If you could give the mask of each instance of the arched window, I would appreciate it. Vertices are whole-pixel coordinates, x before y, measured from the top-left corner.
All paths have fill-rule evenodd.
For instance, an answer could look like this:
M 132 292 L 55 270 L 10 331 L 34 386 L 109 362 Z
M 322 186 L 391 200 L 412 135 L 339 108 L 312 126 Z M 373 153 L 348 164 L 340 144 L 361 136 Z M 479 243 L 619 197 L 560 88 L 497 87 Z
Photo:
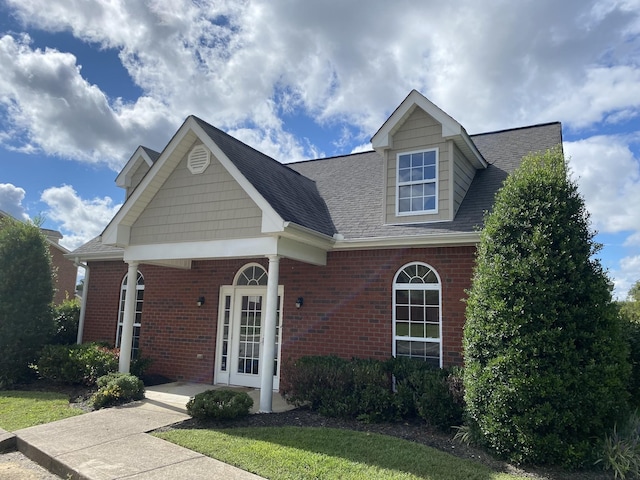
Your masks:
M 257 264 L 251 264 L 245 267 L 235 278 L 235 285 L 240 286 L 266 286 L 268 278 L 267 273 L 261 265 Z
M 441 368 L 441 281 L 433 268 L 423 263 L 415 262 L 403 266 L 397 273 L 394 279 L 393 290 L 393 354 L 397 357 L 407 357 L 421 359 Z
M 134 322 L 134 329 L 132 341 L 131 359 L 136 358 L 138 353 L 142 312 L 144 292 L 144 276 L 138 271 L 137 275 L 136 292 L 136 302 Z M 128 274 L 125 274 L 121 286 L 117 331 L 115 344 L 116 348 L 120 348 L 122 333 L 127 286 L 128 278 Z

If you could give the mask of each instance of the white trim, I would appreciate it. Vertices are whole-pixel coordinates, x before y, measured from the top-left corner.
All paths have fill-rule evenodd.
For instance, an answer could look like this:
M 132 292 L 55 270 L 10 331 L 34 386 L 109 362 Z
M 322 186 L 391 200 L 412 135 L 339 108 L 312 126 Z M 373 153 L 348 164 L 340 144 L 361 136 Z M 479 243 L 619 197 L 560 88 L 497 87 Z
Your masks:
M 449 234 L 441 234 L 410 236 L 412 235 L 392 237 L 377 237 L 341 240 L 337 240 L 332 250 L 349 250 L 372 249 L 394 248 L 403 247 L 426 247 L 449 246 L 476 246 L 480 241 L 480 232 Z
M 395 167 L 396 173 L 396 181 L 395 190 L 396 204 L 395 209 L 397 217 L 420 215 L 431 215 L 438 214 L 439 206 L 438 207 L 439 197 L 439 176 L 440 162 L 439 147 L 425 149 L 399 152 L 396 153 L 396 163 Z M 435 176 L 433 180 L 412 181 L 404 182 L 400 182 L 400 156 L 419 154 L 424 154 L 428 152 L 435 152 Z M 400 199 L 399 195 L 401 187 L 419 185 L 431 184 L 432 182 L 435 186 L 435 209 L 414 211 L 410 210 L 405 212 L 400 212 Z
M 131 176 L 132 170 L 140 165 L 140 158 L 150 167 L 154 164 L 142 146 L 139 146 L 115 179 L 116 185 L 123 188 L 127 188 L 131 186 Z
M 448 156 L 447 160 L 449 165 L 449 183 L 448 181 L 449 197 L 448 205 L 449 211 L 449 219 L 453 220 L 455 217 L 454 207 L 455 203 L 455 167 L 454 142 L 451 140 L 447 140 L 446 144 L 447 144 Z

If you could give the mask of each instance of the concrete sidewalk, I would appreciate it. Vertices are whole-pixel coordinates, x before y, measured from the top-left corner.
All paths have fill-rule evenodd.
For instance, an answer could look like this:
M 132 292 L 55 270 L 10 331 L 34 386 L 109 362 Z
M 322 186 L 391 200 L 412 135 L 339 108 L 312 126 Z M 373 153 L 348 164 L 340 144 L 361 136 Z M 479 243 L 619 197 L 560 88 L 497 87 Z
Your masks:
M 147 432 L 191 418 L 186 414 L 185 405 L 193 391 L 211 389 L 212 385 L 180 384 L 169 384 L 148 389 L 145 400 L 120 407 L 105 409 L 47 424 L 31 427 L 14 432 L 18 450 L 50 471 L 64 478 L 84 480 L 112 480 L 125 478 L 133 480 L 160 480 L 178 478 L 188 480 L 203 479 L 256 480 L 260 477 L 200 454 L 149 435 Z M 277 393 L 274 397 L 274 411 L 290 408 L 275 397 L 280 397 Z

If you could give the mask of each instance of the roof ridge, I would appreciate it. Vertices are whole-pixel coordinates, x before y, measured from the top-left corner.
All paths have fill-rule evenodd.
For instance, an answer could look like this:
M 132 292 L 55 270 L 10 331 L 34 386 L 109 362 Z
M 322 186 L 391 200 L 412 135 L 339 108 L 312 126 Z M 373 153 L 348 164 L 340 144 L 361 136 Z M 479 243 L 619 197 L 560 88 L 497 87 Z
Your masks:
M 477 133 L 468 135 L 471 137 L 476 137 L 484 135 L 496 134 L 501 133 L 520 130 L 547 126 L 556 125 L 561 125 L 561 121 L 551 121 L 553 122 L 548 122 L 530 125 L 510 128 L 502 129 L 493 131 Z

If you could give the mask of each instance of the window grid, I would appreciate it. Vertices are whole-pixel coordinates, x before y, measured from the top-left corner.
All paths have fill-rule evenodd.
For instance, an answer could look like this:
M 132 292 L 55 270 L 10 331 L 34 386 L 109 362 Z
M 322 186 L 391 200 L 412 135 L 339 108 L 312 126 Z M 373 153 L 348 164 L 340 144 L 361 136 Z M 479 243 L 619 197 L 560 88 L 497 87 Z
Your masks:
M 134 328 L 132 342 L 131 359 L 137 358 L 139 349 L 140 334 L 142 314 L 144 294 L 144 276 L 139 272 L 137 273 L 136 294 L 136 303 L 134 319 Z M 120 349 L 122 334 L 126 296 L 126 292 L 128 280 L 128 274 L 125 274 L 121 287 L 120 306 L 119 311 L 115 346 Z
M 411 214 L 437 211 L 437 163 L 438 153 L 437 149 L 423 151 L 398 154 L 397 159 L 397 214 Z
M 239 349 L 238 362 L 238 373 L 255 374 L 259 374 L 260 339 L 261 331 L 262 309 L 262 296 L 245 295 L 242 298 Z
M 394 355 L 420 359 L 441 367 L 441 346 L 440 319 L 441 315 L 440 282 L 435 272 L 427 265 L 420 263 L 413 263 L 402 268 L 398 273 L 394 282 L 393 295 Z
M 224 310 L 222 342 L 222 346 L 221 371 L 227 371 L 227 367 L 229 351 L 230 320 L 231 312 L 231 296 L 227 294 L 224 298 Z

